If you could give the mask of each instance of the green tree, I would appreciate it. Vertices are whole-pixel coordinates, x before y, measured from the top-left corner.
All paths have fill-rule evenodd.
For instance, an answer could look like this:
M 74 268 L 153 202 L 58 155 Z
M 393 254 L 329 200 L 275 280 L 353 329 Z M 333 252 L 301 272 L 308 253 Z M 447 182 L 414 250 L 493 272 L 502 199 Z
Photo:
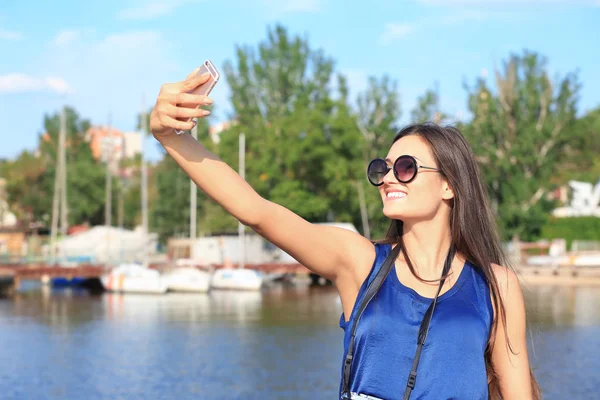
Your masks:
M 141 172 L 140 174 L 141 158 L 139 154 L 136 157 L 122 161 L 120 166 L 124 176 L 116 178 L 117 196 L 123 196 L 123 226 L 131 230 L 142 223 L 141 212 Z
M 387 154 L 392 141 L 399 128 L 398 121 L 401 116 L 401 111 L 399 97 L 397 89 L 397 83 L 386 75 L 379 79 L 370 76 L 368 86 L 364 93 L 359 94 L 357 101 L 358 105 L 359 123 L 368 142 L 368 159 Z
M 366 143 L 363 147 L 363 164 L 361 170 L 362 177 L 361 181 L 365 188 L 365 195 L 372 238 L 383 238 L 390 221 L 382 214 L 382 201 L 378 190 L 370 185 L 366 180 L 366 169 L 370 160 L 376 157 L 385 158 L 391 146 L 393 138 L 399 130 L 398 121 L 401 116 L 401 111 L 397 83 L 388 76 L 378 78 L 370 76 L 368 86 L 364 93 L 359 94 L 357 101 L 358 105 L 358 123 Z
M 326 221 L 333 211 L 331 199 L 328 193 L 328 182 L 324 173 L 326 160 L 335 155 L 331 145 L 332 136 L 331 123 L 336 105 L 331 96 L 333 61 L 321 51 L 311 49 L 307 41 L 299 37 L 291 37 L 283 27 L 279 26 L 269 31 L 267 40 L 259 44 L 257 52 L 248 47 L 238 47 L 236 64 L 229 62 L 225 64 L 225 75 L 232 92 L 231 99 L 236 123 L 227 131 L 222 133 L 219 148 L 219 155 L 234 168 L 238 168 L 238 135 L 244 131 L 247 139 L 246 166 L 246 179 L 261 195 L 287 207 L 311 221 Z
M 289 208 L 310 221 L 352 222 L 359 229 L 363 228 L 360 205 L 360 195 L 363 191 L 366 202 L 369 225 L 375 225 L 374 234 L 379 236 L 384 231 L 380 197 L 377 192 L 366 183 L 365 172 L 369 159 L 387 150 L 396 131 L 396 122 L 400 115 L 396 83 L 385 75 L 382 79 L 370 78 L 367 91 L 358 97 L 359 113 L 352 109 L 345 77 L 334 73 L 334 62 L 320 50 L 313 50 L 306 39 L 290 36 L 283 27 L 278 26 L 268 32 L 268 40 L 259 44 L 257 52 L 248 47 L 237 48 L 237 63 L 226 63 L 225 73 L 231 89 L 236 125 L 222 134 L 219 146 L 220 156 L 237 169 L 237 136 L 241 131 L 247 134 L 247 177 L 250 183 L 261 195 Z
M 497 212 L 505 240 L 516 234 L 527 241 L 539 237 L 541 228 L 554 205 L 546 196 L 553 187 L 552 181 L 567 156 L 569 147 L 580 134 L 576 128 L 576 101 L 580 86 L 575 73 L 569 73 L 564 77 L 551 80 L 546 69 L 546 59 L 534 53 L 526 51 L 521 55 L 513 55 L 504 63 L 503 70 L 496 72 L 496 91 L 492 90 L 484 79 L 478 80 L 473 88 L 469 88 L 469 108 L 474 118 L 462 128 L 474 149 L 488 185 L 492 202 Z
M 17 159 L 7 164 L 7 194 L 9 203 L 13 205 L 19 216 L 27 221 L 49 223 L 51 217 L 60 121 L 60 113 L 44 116 L 44 132 L 40 136 L 38 149 L 36 153 L 23 152 Z M 67 129 L 66 146 L 67 172 L 67 199 L 70 225 L 86 222 L 93 224 L 102 223 L 104 218 L 104 167 L 94 159 L 85 135 L 90 126 L 89 121 L 82 119 L 73 108 L 66 107 L 66 125 Z
M 440 99 L 438 86 L 436 82 L 435 89 L 428 89 L 422 96 L 417 99 L 417 104 L 411 112 L 411 123 L 422 123 L 432 121 L 439 124 L 443 123 L 448 119 L 448 115 L 441 112 L 439 103 Z
M 156 165 L 148 167 L 149 174 L 148 185 L 149 219 L 149 227 L 150 231 L 158 233 L 160 240 L 164 243 L 167 238 L 178 235 L 189 236 L 190 218 L 190 193 L 191 181 L 179 167 L 172 157 L 161 148 L 163 157 Z M 199 233 L 206 232 L 203 219 L 206 214 L 205 209 L 207 198 L 199 189 L 197 195 Z M 133 203 L 137 202 L 138 206 L 137 210 L 141 211 L 139 207 L 141 200 L 139 169 L 135 183 L 129 189 L 127 195 L 130 200 L 131 208 L 135 209 Z M 198 136 L 200 141 L 209 148 L 212 146 L 208 137 L 208 121 L 204 119 L 198 119 Z
M 326 194 L 330 200 L 333 219 L 339 222 L 351 222 L 364 234 L 370 233 L 370 222 L 366 205 L 366 198 L 365 191 L 368 190 L 365 171 L 366 166 L 365 159 L 368 144 L 366 139 L 362 134 L 357 122 L 358 116 L 351 106 L 346 79 L 341 73 L 337 78 L 338 96 L 334 102 L 334 106 L 324 132 L 328 141 L 329 150 L 324 161 L 324 167 L 323 174 L 327 182 L 327 189 Z M 361 213 L 361 195 L 365 204 L 366 220 L 363 221 Z
M 596 183 L 600 178 L 600 107 L 590 111 L 577 120 L 575 130 L 580 134 L 573 137 L 568 146 L 565 146 L 565 160 L 552 181 L 558 185 L 563 184 L 570 180 L 576 180 Z
M 40 222 L 44 224 L 48 224 L 50 216 L 52 193 L 52 186 L 40 157 L 28 151 L 23 151 L 16 159 L 5 162 L 2 175 L 6 180 L 6 196 L 12 210 L 20 220 L 30 222 Z

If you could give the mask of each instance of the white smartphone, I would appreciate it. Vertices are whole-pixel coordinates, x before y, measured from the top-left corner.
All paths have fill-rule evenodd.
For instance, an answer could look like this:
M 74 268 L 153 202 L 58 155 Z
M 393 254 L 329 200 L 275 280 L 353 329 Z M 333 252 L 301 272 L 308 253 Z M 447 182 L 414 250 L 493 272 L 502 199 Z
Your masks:
M 220 78 L 220 74 L 216 68 L 210 60 L 206 60 L 200 67 L 197 73 L 197 77 L 209 72 L 210 75 L 209 79 L 204 83 L 196 88 L 188 92 L 191 94 L 208 96 Z M 189 108 L 199 108 L 199 106 L 182 104 L 179 106 L 189 106 Z M 179 135 L 185 132 L 185 130 L 174 130 Z M 191 120 L 190 118 L 183 121 L 187 122 Z

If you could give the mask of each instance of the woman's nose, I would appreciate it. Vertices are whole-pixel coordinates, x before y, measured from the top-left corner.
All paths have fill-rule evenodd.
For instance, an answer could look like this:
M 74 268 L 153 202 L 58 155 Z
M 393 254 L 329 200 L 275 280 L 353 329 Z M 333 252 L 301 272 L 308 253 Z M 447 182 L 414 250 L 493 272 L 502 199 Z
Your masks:
M 387 173 L 383 178 L 383 183 L 398 183 L 398 182 L 393 172 L 393 168 L 390 168 Z

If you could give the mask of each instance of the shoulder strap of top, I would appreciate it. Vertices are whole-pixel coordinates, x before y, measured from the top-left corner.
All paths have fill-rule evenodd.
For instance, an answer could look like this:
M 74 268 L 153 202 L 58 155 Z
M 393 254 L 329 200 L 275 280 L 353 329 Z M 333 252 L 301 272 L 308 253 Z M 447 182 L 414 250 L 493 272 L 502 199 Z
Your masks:
M 374 265 L 367 278 L 367 287 L 371 284 L 376 277 L 379 272 L 382 268 L 385 260 L 388 255 L 392 250 L 392 244 L 383 244 L 375 243 L 376 257 Z
M 388 244 L 384 244 L 374 243 L 375 250 L 376 252 L 376 256 L 370 271 L 361 287 L 357 296 L 356 303 L 356 312 L 360 308 L 360 304 L 366 297 L 369 287 L 377 276 L 383 265 L 386 258 L 392 249 L 392 245 Z
M 400 245 L 391 250 L 391 245 L 383 245 L 385 246 L 376 245 L 376 252 L 377 256 L 375 264 L 368 278 L 368 286 L 364 297 L 362 298 L 351 328 L 351 334 L 350 341 L 344 363 L 343 370 L 342 399 L 350 398 L 350 376 L 353 356 L 355 336 L 358 323 L 365 309 L 372 299 L 376 295 L 388 274 L 395 260 L 399 253 Z M 384 262 L 380 263 L 380 257 L 385 257 Z

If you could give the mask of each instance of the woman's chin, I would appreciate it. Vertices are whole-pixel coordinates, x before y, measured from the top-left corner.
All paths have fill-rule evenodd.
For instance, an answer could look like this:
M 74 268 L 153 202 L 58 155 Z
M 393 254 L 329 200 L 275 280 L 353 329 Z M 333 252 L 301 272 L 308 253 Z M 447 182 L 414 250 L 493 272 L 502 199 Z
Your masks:
M 407 215 L 406 216 L 406 211 L 392 205 L 384 205 L 383 212 L 383 213 L 387 218 L 392 219 L 400 220 L 404 219 Z
M 387 218 L 397 220 L 401 220 L 405 222 L 412 221 L 416 221 L 425 220 L 431 218 L 432 216 L 424 210 L 417 208 L 409 208 L 404 205 L 390 203 L 384 204 L 383 213 Z

